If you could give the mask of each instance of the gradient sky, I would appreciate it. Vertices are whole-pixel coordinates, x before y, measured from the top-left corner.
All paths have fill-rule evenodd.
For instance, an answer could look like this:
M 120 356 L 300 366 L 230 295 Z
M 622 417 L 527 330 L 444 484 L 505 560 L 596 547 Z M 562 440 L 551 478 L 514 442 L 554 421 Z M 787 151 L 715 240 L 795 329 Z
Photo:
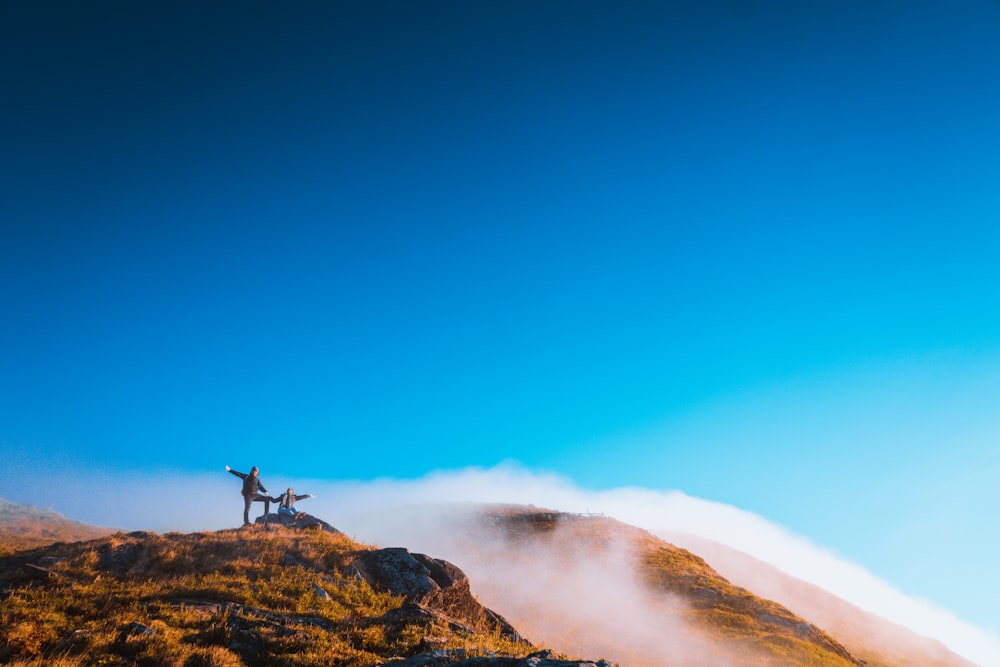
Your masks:
M 576 2 L 96 3 L 8 2 L 0 10 L 0 495 L 81 516 L 81 508 L 49 502 L 32 471 L 65 471 L 64 484 L 85 487 L 91 472 L 159 475 L 260 467 L 272 476 L 367 480 L 510 462 L 563 475 L 584 488 L 669 488 L 754 511 L 871 570 L 908 593 L 929 598 L 982 627 L 998 629 L 1000 470 L 1000 4 L 990 1 Z M 84 503 L 108 503 L 107 493 L 96 488 Z

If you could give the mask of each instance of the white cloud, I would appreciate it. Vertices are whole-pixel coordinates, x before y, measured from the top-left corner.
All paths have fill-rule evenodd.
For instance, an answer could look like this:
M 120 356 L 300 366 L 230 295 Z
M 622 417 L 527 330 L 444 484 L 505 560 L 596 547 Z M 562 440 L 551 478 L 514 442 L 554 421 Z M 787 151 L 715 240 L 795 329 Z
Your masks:
M 364 516 L 416 504 L 478 502 L 529 504 L 569 512 L 597 512 L 656 533 L 686 533 L 716 541 L 771 564 L 793 576 L 819 586 L 853 604 L 941 642 L 955 652 L 984 667 L 1000 667 L 1000 639 L 995 632 L 968 623 L 931 602 L 906 595 L 865 570 L 759 516 L 725 504 L 694 498 L 680 492 L 630 488 L 595 491 L 582 490 L 560 476 L 506 464 L 495 468 L 439 472 L 414 480 L 381 479 L 369 482 L 295 481 L 263 476 L 274 495 L 292 482 L 299 493 L 314 493 L 317 497 L 301 503 L 302 508 L 332 523 L 357 539 L 378 544 L 378 533 L 365 523 Z M 61 483 L 55 476 L 33 480 L 47 490 L 44 503 L 36 497 L 10 496 L 9 500 L 52 507 L 72 518 L 102 525 L 160 531 L 210 530 L 239 525 L 243 518 L 239 481 L 220 470 L 218 474 L 163 474 L 147 477 L 130 474 L 87 474 L 88 485 Z
M 511 464 L 487 470 L 475 469 L 434 474 L 412 481 L 383 480 L 367 484 L 336 485 L 329 489 L 333 496 L 330 511 L 344 517 L 344 524 L 361 539 L 367 539 L 364 523 L 353 521 L 369 512 L 420 503 L 469 502 L 504 502 L 533 505 L 570 512 L 599 512 L 654 533 L 682 532 L 717 541 L 773 565 L 791 575 L 821 587 L 855 605 L 945 644 L 953 651 L 984 667 L 1000 667 L 1000 639 L 997 634 L 966 622 L 929 601 L 908 596 L 862 568 L 761 517 L 732 506 L 687 496 L 679 491 L 659 491 L 637 488 L 590 491 L 579 489 L 561 477 L 546 473 L 534 473 Z

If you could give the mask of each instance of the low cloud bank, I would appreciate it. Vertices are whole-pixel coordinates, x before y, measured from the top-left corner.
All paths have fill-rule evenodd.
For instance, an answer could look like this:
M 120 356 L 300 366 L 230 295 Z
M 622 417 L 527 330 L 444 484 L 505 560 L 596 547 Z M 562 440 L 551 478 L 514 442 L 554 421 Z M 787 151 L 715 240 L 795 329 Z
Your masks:
M 491 502 L 528 504 L 570 512 L 598 512 L 658 534 L 683 532 L 716 541 L 769 563 L 793 576 L 823 588 L 854 605 L 942 642 L 956 653 L 984 667 L 1000 667 L 1000 638 L 994 633 L 970 624 L 928 601 L 906 595 L 856 564 L 851 563 L 763 518 L 729 505 L 690 497 L 681 492 L 628 488 L 599 491 L 582 490 L 558 475 L 531 472 L 509 464 L 486 470 L 477 469 L 437 473 L 413 481 L 383 480 L 366 483 L 332 485 L 329 500 L 317 502 L 316 510 L 342 517 L 340 525 L 360 539 L 377 538 L 377 531 L 365 529 L 364 515 L 408 505 L 456 502 Z
M 300 503 L 300 508 L 320 517 L 360 540 L 379 544 L 378 528 L 365 517 L 416 504 L 471 503 L 515 503 L 571 512 L 598 512 L 657 534 L 687 533 L 724 544 L 770 564 L 795 577 L 821 587 L 855 605 L 945 644 L 954 652 L 984 667 L 1000 667 L 1000 639 L 997 634 L 966 622 L 930 602 L 905 595 L 871 573 L 754 514 L 724 504 L 694 498 L 677 491 L 659 491 L 637 488 L 591 491 L 580 489 L 556 474 L 532 472 L 511 464 L 488 469 L 473 469 L 435 473 L 416 480 L 377 480 L 369 482 L 294 481 L 296 493 L 314 493 L 317 497 Z M 217 474 L 159 474 L 148 478 L 118 473 L 89 474 L 87 488 L 48 481 L 45 499 L 15 495 L 9 500 L 52 507 L 71 518 L 99 525 L 161 531 L 210 530 L 237 526 L 243 521 L 239 481 L 221 472 Z M 276 496 L 293 481 L 264 475 L 270 491 Z M 264 507 L 257 502 L 253 514 L 260 514 Z

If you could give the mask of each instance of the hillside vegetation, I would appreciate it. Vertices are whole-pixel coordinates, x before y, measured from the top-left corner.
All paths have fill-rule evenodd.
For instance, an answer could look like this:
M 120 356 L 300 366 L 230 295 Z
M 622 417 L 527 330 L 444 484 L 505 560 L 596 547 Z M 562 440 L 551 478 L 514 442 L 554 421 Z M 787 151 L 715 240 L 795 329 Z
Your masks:
M 718 572 L 735 584 L 752 589 L 756 593 L 787 606 L 833 635 L 854 655 L 866 662 L 869 667 L 976 667 L 972 663 L 951 652 L 942 644 L 859 608 L 818 587 L 795 578 L 746 554 L 712 541 L 685 534 L 666 535 L 673 543 L 685 546 L 707 559 Z
M 111 538 L 70 544 L 60 543 L 0 558 L 0 662 L 16 665 L 137 665 L 183 667 L 235 667 L 239 665 L 335 666 L 384 664 L 395 656 L 413 656 L 430 649 L 455 649 L 448 656 L 525 655 L 534 649 L 528 643 L 504 636 L 495 625 L 455 620 L 422 606 L 406 603 L 403 596 L 374 589 L 355 567 L 357 559 L 373 550 L 336 533 L 271 526 L 207 533 L 158 535 L 150 533 L 115 534 Z

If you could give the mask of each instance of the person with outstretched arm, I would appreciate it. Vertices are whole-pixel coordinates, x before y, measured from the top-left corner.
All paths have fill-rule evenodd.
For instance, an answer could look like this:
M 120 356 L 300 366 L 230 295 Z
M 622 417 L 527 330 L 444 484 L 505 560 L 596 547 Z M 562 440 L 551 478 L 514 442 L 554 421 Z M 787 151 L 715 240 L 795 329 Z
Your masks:
M 264 514 L 265 518 L 269 512 L 271 497 L 267 495 L 267 491 L 259 477 L 259 472 L 257 466 L 253 466 L 249 474 L 245 474 L 232 469 L 227 465 L 225 470 L 232 474 L 243 479 L 243 487 L 241 492 L 244 498 L 244 526 L 250 525 L 249 517 L 249 513 L 252 502 L 264 502 Z
M 280 516 L 288 516 L 294 520 L 303 518 L 307 513 L 296 510 L 295 505 L 295 501 L 316 497 L 311 494 L 307 494 L 295 495 L 293 488 L 289 487 L 285 493 L 272 500 L 278 503 L 279 506 L 277 511 Z

